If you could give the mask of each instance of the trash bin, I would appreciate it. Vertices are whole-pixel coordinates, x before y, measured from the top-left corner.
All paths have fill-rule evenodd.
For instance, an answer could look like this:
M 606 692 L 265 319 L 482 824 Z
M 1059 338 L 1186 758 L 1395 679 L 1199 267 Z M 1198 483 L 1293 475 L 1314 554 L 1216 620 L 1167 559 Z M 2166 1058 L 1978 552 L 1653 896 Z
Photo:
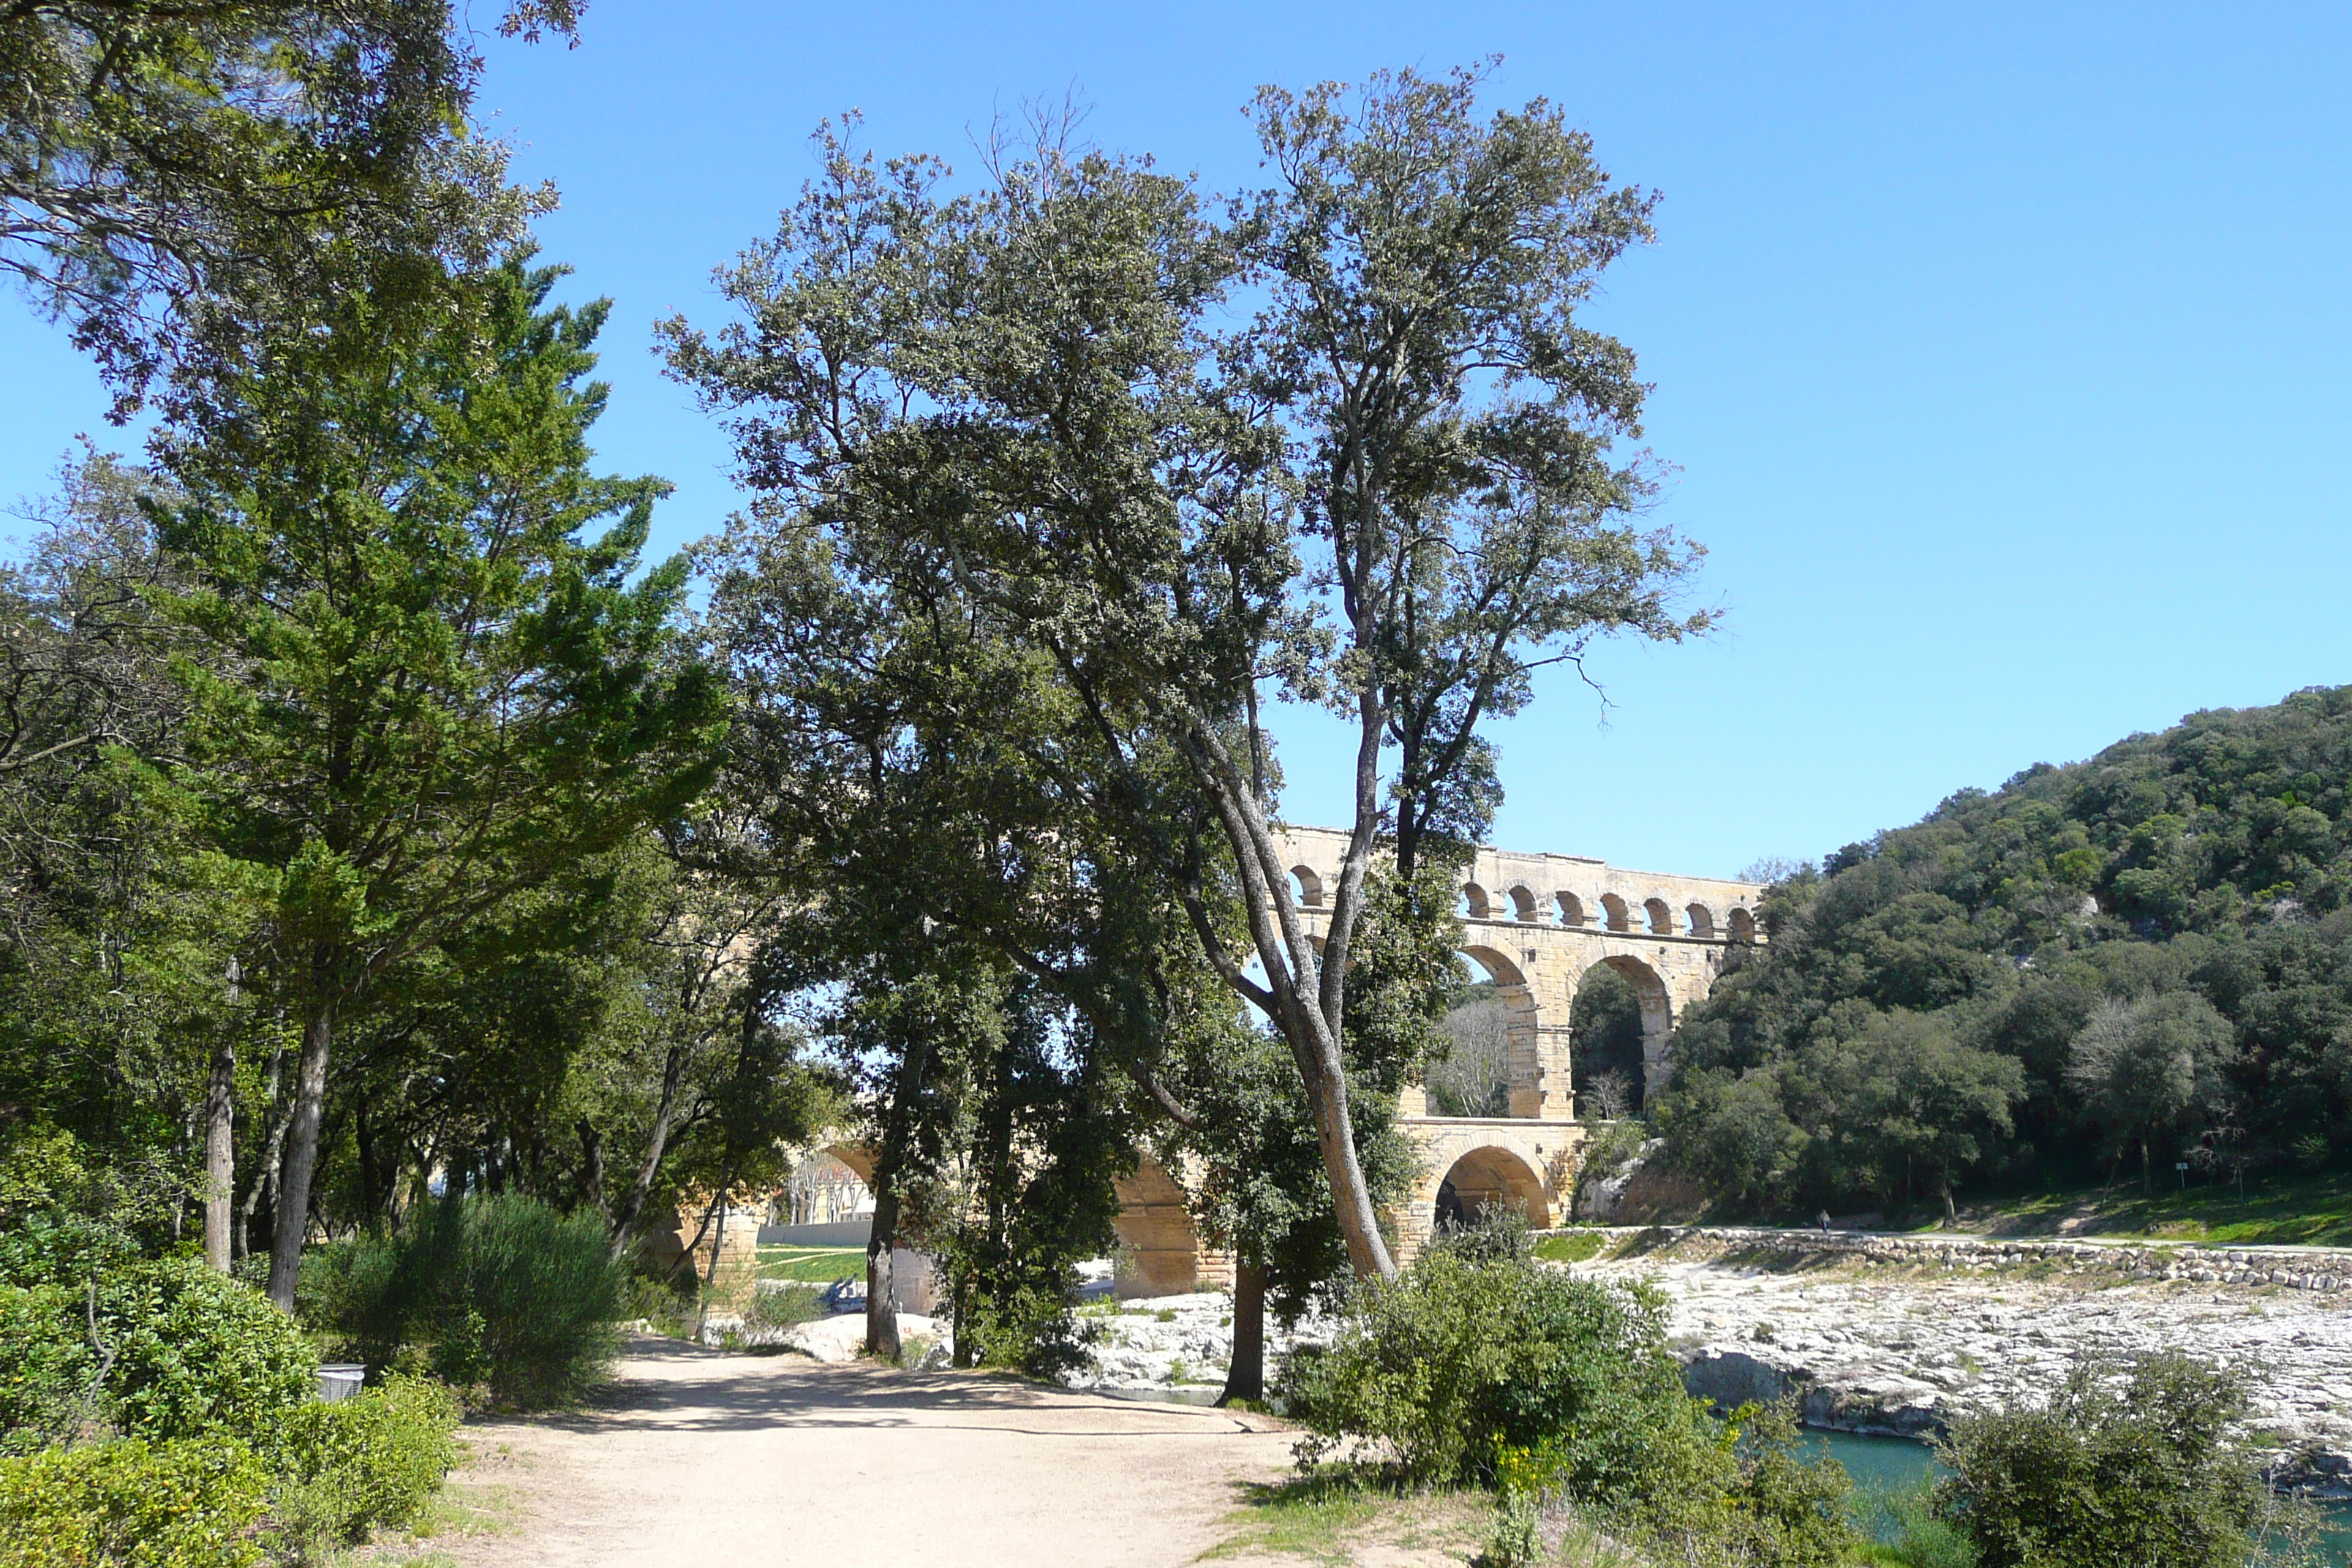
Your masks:
M 339 1402 L 349 1398 L 360 1391 L 364 1382 L 366 1368 L 363 1364 L 337 1363 L 320 1365 L 318 1375 L 319 1397 L 322 1402 Z

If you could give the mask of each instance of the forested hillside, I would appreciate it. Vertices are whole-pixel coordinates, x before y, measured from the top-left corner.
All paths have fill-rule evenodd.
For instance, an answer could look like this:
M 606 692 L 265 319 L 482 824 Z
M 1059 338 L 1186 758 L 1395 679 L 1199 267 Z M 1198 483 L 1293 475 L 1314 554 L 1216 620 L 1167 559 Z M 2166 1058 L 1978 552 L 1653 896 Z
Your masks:
M 1680 1077 L 1657 1110 L 1675 1157 L 1737 1209 L 1780 1213 L 1948 1197 L 1954 1186 L 2161 1173 L 2185 1161 L 2198 1181 L 2342 1163 L 2352 1140 L 2352 688 L 2304 689 L 2273 708 L 2202 712 L 2159 734 L 2134 736 L 2076 765 L 2036 765 L 1992 793 L 1963 790 L 1918 824 L 1850 846 L 1776 882 L 1762 906 L 1769 944 L 1743 956 L 1676 1035 Z

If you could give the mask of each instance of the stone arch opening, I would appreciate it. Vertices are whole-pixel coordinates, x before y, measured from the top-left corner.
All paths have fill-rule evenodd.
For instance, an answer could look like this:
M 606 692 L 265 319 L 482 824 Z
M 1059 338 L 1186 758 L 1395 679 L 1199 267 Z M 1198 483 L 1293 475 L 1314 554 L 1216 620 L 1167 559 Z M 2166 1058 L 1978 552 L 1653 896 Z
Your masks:
M 1666 1046 L 1671 1029 L 1671 1003 L 1663 979 L 1647 963 L 1628 955 L 1613 955 L 1599 961 L 1580 976 L 1571 1006 L 1572 1076 L 1580 1110 L 1609 1117 L 1638 1113 L 1645 1098 L 1664 1082 L 1667 1070 Z
M 1717 934 L 1712 912 L 1706 905 L 1695 901 L 1687 906 L 1685 911 L 1689 933 L 1695 937 L 1711 939 Z
M 1460 950 L 1475 975 L 1469 996 L 1447 1015 L 1444 1026 L 1453 1039 L 1453 1055 L 1425 1070 L 1423 1083 L 1431 1115 L 1479 1118 L 1529 1117 L 1539 1115 L 1541 1077 L 1538 1058 L 1538 1005 L 1525 973 L 1507 954 L 1491 947 L 1473 945 Z
M 1291 868 L 1290 874 L 1296 883 L 1297 903 L 1304 908 L 1318 908 L 1322 906 L 1324 896 L 1324 884 L 1319 875 L 1308 867 L 1302 865 Z
M 1551 1224 L 1541 1176 L 1518 1155 L 1507 1148 L 1489 1146 L 1469 1151 L 1455 1161 L 1440 1184 L 1433 1215 L 1433 1229 L 1439 1234 L 1474 1223 L 1487 1209 L 1521 1209 L 1530 1226 L 1540 1228 Z
M 1582 927 L 1587 917 L 1583 902 L 1572 892 L 1562 890 L 1555 895 L 1560 924 L 1567 927 Z
M 1755 924 L 1753 917 L 1748 910 L 1735 907 L 1729 913 L 1727 923 L 1728 939 L 1734 943 L 1748 944 L 1755 941 Z
M 874 1171 L 874 1152 L 863 1144 L 836 1142 L 813 1151 L 794 1163 L 782 1189 L 770 1200 L 767 1224 L 781 1226 L 845 1225 L 869 1218 L 875 1207 L 871 1188 Z
M 1514 884 L 1507 892 L 1512 907 L 1513 918 L 1521 922 L 1535 922 L 1538 919 L 1537 900 L 1533 892 L 1523 884 Z
M 1470 918 L 1482 920 L 1495 918 L 1495 904 L 1488 894 L 1478 883 L 1465 882 L 1462 889 L 1463 910 Z
M 1665 935 L 1674 933 L 1674 923 L 1671 907 L 1663 898 L 1652 897 L 1643 906 L 1650 931 L 1654 934 Z
M 1606 928 L 1613 931 L 1629 931 L 1632 928 L 1630 913 L 1625 900 L 1617 893 L 1603 893 L 1601 900 Z

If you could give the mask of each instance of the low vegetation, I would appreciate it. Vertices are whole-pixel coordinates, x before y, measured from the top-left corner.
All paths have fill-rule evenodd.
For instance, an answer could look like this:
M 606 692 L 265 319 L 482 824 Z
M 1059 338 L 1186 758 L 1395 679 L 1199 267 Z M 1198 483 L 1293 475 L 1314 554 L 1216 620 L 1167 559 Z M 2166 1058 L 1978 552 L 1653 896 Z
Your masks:
M 441 1384 L 397 1375 L 338 1404 L 318 1401 L 319 1356 L 308 1333 L 253 1288 L 169 1249 L 155 1192 L 129 1189 L 82 1164 L 73 1140 L 38 1129 L 0 1141 L 0 1564 L 9 1568 L 80 1568 L 100 1564 L 304 1564 L 415 1519 L 457 1460 L 457 1397 Z

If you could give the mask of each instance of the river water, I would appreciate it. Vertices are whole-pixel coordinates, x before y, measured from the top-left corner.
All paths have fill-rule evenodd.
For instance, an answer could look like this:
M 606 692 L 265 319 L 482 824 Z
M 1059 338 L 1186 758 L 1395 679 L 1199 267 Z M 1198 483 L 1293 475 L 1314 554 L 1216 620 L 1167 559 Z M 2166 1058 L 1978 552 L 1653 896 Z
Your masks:
M 1852 1479 L 1858 1496 L 1874 1491 L 1897 1491 L 1908 1489 L 1924 1477 L 1938 1478 L 1950 1472 L 1937 1462 L 1926 1444 L 1906 1439 L 1806 1429 L 1801 1439 L 1808 1454 L 1824 1454 L 1838 1460 Z M 2352 1504 L 2323 1503 L 2326 1547 L 2336 1568 L 2352 1568 Z

